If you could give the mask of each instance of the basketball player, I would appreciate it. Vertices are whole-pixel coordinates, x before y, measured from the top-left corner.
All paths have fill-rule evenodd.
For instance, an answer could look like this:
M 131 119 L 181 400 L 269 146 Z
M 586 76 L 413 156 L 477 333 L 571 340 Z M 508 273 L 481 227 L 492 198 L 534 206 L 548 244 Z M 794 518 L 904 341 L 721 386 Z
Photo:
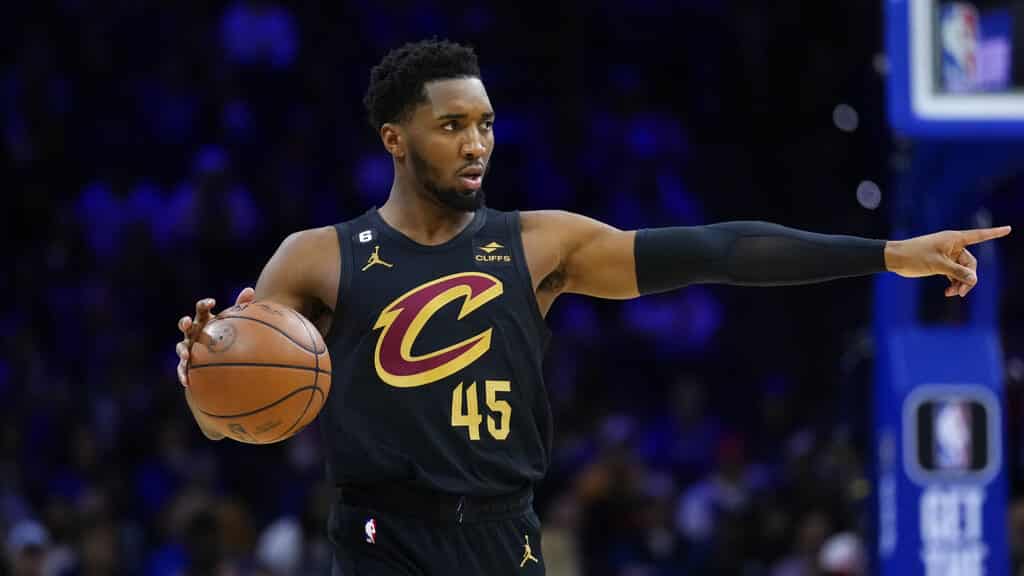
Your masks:
M 1009 234 L 1009 228 L 941 232 L 898 242 L 817 234 L 761 222 L 732 222 L 701 226 L 623 231 L 577 214 L 556 211 L 502 212 L 485 207 L 483 186 L 494 149 L 495 116 L 472 49 L 443 41 L 424 41 L 392 50 L 372 72 L 365 100 L 371 122 L 393 160 L 394 179 L 387 202 L 350 221 L 287 236 L 264 268 L 255 286 L 240 293 L 239 303 L 265 298 L 296 309 L 316 323 L 326 339 L 334 368 L 333 387 L 319 420 L 327 448 L 328 476 L 339 489 L 328 532 L 335 547 L 335 575 L 511 575 L 544 573 L 539 520 L 532 509 L 532 485 L 543 477 L 551 459 L 551 418 L 542 378 L 542 355 L 548 335 L 544 317 L 560 293 L 574 293 L 621 300 L 702 282 L 768 286 L 809 283 L 889 271 L 909 278 L 943 274 L 951 280 L 945 296 L 965 296 L 976 284 L 976 261 L 966 246 Z M 186 373 L 190 344 L 212 317 L 213 299 L 199 300 L 194 318 L 182 317 L 178 374 L 188 400 Z M 209 438 L 218 439 L 197 414 L 197 422 Z

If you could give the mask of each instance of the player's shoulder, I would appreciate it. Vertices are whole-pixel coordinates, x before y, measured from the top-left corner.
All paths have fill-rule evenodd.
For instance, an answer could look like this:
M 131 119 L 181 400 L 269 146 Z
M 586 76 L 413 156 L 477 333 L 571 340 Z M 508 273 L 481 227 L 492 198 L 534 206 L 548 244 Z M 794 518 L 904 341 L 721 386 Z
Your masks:
M 313 247 L 336 241 L 336 234 L 334 226 L 325 226 L 300 230 L 291 233 L 285 238 L 284 243 L 291 243 L 298 246 L 309 247 Z
M 564 210 L 536 210 L 534 211 L 524 211 L 520 213 L 520 220 L 523 233 L 531 233 L 536 232 L 553 234 L 559 236 L 567 234 L 579 228 L 589 226 L 596 221 L 580 214 Z
M 294 257 L 322 258 L 326 255 L 339 253 L 339 244 L 334 226 L 325 226 L 294 231 L 282 241 L 280 250 Z
M 520 211 L 520 218 L 521 224 L 524 231 L 528 228 L 537 228 L 552 227 L 556 228 L 561 225 L 570 224 L 574 219 L 582 217 L 580 215 L 564 210 L 532 210 L 530 211 Z

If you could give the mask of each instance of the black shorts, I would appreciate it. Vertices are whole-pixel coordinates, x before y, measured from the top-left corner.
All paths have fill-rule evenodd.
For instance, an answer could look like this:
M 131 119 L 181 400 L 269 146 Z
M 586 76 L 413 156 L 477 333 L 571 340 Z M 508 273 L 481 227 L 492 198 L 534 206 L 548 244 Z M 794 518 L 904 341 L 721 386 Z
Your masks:
M 541 545 L 540 522 L 532 507 L 532 490 L 506 496 L 480 499 L 395 488 L 365 490 L 345 487 L 340 493 L 331 512 L 328 534 L 335 548 L 333 576 L 428 576 L 457 574 L 463 576 L 536 576 L 545 574 Z

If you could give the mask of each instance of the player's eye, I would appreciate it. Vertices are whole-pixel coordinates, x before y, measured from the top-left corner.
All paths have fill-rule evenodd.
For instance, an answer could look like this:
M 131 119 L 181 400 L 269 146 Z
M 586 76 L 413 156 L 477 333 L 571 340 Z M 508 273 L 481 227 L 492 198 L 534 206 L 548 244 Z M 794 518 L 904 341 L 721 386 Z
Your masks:
M 483 126 L 484 130 L 489 131 L 493 129 L 494 121 L 490 120 L 483 122 Z
M 446 131 L 453 132 L 458 128 L 458 124 L 456 120 L 452 120 L 442 125 L 442 129 Z

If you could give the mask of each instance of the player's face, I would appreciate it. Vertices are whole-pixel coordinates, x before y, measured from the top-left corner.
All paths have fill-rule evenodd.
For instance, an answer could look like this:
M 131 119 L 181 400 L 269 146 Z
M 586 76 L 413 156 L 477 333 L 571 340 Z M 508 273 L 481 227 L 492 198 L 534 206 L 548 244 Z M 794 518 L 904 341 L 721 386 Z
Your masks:
M 494 145 L 493 129 L 494 113 L 482 82 L 477 77 L 430 82 L 425 86 L 428 102 L 417 108 L 409 125 L 409 157 L 416 177 L 436 200 L 453 209 L 472 212 L 484 204 L 483 181 L 489 166 L 489 161 Z

